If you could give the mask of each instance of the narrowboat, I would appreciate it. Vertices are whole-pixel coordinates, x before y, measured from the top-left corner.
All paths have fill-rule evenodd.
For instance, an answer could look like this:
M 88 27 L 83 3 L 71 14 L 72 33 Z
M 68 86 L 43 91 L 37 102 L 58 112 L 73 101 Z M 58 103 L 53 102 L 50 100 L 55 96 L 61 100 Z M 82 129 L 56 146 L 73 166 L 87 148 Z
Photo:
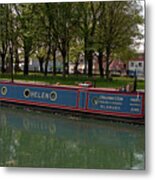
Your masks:
M 145 96 L 144 92 L 122 92 L 118 90 L 114 89 L 100 88 L 96 88 L 83 85 L 77 86 L 55 85 L 47 85 L 30 83 L 1 81 L 0 84 L 0 102 L 25 105 L 28 106 L 41 107 L 53 109 L 64 110 L 72 112 L 75 112 L 87 114 L 94 116 L 100 115 L 104 119 L 110 117 L 118 120 L 120 119 L 124 121 L 128 121 L 140 123 L 144 123 L 144 96 Z

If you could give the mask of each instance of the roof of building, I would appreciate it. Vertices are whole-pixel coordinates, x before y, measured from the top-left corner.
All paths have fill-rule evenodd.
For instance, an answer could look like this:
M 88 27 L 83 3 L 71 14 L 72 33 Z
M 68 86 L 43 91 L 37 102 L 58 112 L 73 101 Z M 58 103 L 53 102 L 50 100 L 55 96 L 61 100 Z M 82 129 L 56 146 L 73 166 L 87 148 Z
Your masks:
M 144 57 L 140 57 L 138 58 L 134 58 L 128 61 L 144 61 Z

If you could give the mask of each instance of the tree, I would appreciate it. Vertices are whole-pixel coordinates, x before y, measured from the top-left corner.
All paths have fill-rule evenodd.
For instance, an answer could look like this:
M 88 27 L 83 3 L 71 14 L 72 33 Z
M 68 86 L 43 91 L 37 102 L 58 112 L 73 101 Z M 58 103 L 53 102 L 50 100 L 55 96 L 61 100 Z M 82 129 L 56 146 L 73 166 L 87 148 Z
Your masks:
M 8 15 L 9 17 L 8 5 L 1 4 L 0 7 L 0 48 L 1 64 L 1 72 L 4 73 L 5 71 L 5 63 L 8 47 L 9 42 L 8 39 Z
M 3 74 L 5 71 L 9 72 L 13 72 L 14 52 L 16 55 L 16 60 L 17 58 L 17 48 L 18 44 L 17 40 L 18 34 L 16 27 L 15 20 L 15 15 L 13 12 L 13 5 L 11 4 L 7 4 L 9 5 L 1 5 L 1 11 L 3 8 L 3 12 L 4 14 L 2 16 L 3 19 L 1 19 L 1 27 L 0 29 L 1 33 L 0 33 L 2 37 L 1 38 L 1 49 L 0 51 L 2 63 L 2 68 L 1 70 Z M 6 57 L 8 60 L 8 62 L 6 62 Z
M 85 75 L 87 71 L 87 62 L 88 64 L 88 75 L 91 76 L 92 76 L 92 61 L 93 57 L 92 57 L 94 50 L 94 37 L 97 24 L 98 15 L 99 7 L 99 3 L 97 2 L 82 2 L 84 3 L 79 2 L 77 7 L 77 11 L 80 17 L 79 18 L 79 26 L 78 30 L 79 32 L 79 36 L 81 36 L 84 40 L 84 44 L 85 62 L 85 73 L 84 71 Z
M 20 39 L 21 39 L 24 53 L 24 75 L 28 75 L 29 71 L 29 58 L 32 52 L 33 42 L 33 38 L 35 31 L 34 32 L 35 27 L 33 12 L 35 8 L 34 4 L 17 4 L 15 6 L 14 5 L 17 16 L 18 26 Z
M 69 62 L 66 61 L 67 57 L 69 57 L 68 52 L 69 54 L 69 44 L 71 40 L 72 36 L 73 28 L 74 30 L 76 22 L 74 14 L 75 11 L 74 7 L 74 3 L 58 3 L 56 9 L 56 15 L 57 19 L 54 22 L 53 26 L 54 32 L 54 36 L 57 37 L 57 44 L 60 51 L 62 55 L 63 63 L 63 77 L 65 77 L 66 73 L 68 70 Z
M 29 71 L 29 59 L 34 55 L 39 59 L 41 73 L 43 70 L 43 63 L 45 63 L 45 75 L 47 75 L 48 64 L 51 59 L 53 62 L 53 75 L 56 75 L 56 52 L 60 52 L 62 57 L 63 67 L 63 78 L 68 72 L 69 66 L 69 62 L 74 59 L 78 68 L 78 61 L 79 53 L 84 52 L 85 56 L 85 75 L 88 71 L 88 76 L 92 76 L 93 58 L 94 52 L 98 56 L 98 60 L 100 75 L 102 77 L 104 76 L 103 61 L 103 54 L 105 55 L 106 67 L 106 78 L 109 79 L 109 66 L 112 61 L 112 57 L 129 57 L 129 55 L 134 54 L 133 49 L 137 41 L 135 40 L 142 37 L 139 31 L 138 25 L 142 23 L 143 20 L 139 13 L 141 10 L 139 4 L 135 1 L 127 1 L 123 2 L 115 1 L 113 2 L 97 2 L 63 3 L 52 3 L 30 4 L 18 4 L 0 5 L 0 56 L 2 64 L 1 70 L 4 74 L 6 62 L 9 57 L 15 62 L 16 72 L 19 68 L 19 49 L 24 58 L 24 75 L 27 75 Z
M 51 61 L 51 56 L 53 56 L 53 75 L 57 74 L 56 73 L 56 55 L 58 39 L 58 34 L 56 34 L 55 29 L 56 13 L 57 7 L 57 3 L 47 3 L 43 4 L 36 4 L 35 13 L 35 22 L 37 29 L 36 27 L 35 38 L 35 43 L 36 53 L 40 63 L 40 65 L 41 67 L 44 61 L 45 63 L 45 69 L 44 73 L 46 77 L 47 73 L 48 63 L 50 59 Z
M 40 68 L 40 72 L 43 73 L 43 63 L 45 62 L 46 52 L 44 48 L 42 47 L 37 47 L 37 50 L 35 51 L 35 55 L 37 58 L 39 62 Z
M 127 49 L 131 51 L 131 47 L 135 42 L 135 38 L 137 38 L 141 37 L 140 30 L 139 32 L 138 24 L 142 24 L 143 20 L 140 14 L 141 9 L 140 8 L 136 1 L 127 1 L 123 2 L 117 1 L 119 2 L 109 2 L 101 3 L 100 6 L 101 7 L 100 12 L 96 39 L 98 39 L 97 41 L 99 52 L 104 51 L 106 56 L 106 77 L 108 80 L 109 76 L 109 66 L 112 61 L 111 60 L 111 56 L 117 52 L 117 53 L 123 49 L 126 51 Z

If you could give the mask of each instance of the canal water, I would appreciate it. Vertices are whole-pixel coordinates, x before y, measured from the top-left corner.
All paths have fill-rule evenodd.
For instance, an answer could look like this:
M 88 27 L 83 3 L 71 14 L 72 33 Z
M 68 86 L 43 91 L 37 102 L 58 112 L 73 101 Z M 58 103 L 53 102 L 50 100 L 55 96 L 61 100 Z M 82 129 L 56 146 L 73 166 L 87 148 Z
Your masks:
M 28 109 L 21 109 L 0 107 L 0 166 L 23 167 L 42 167 L 65 168 L 71 168 L 116 169 L 144 169 L 145 167 L 144 157 L 145 153 L 145 127 L 142 125 L 136 125 L 124 123 L 102 121 L 91 119 L 81 118 L 57 114 L 48 113 L 36 111 L 32 111 Z

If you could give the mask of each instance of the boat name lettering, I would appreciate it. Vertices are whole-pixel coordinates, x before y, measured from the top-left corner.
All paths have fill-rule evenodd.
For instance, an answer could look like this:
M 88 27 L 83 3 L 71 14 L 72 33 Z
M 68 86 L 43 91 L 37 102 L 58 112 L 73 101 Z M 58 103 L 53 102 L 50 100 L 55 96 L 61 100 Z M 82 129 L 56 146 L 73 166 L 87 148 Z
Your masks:
M 47 93 L 49 92 L 44 92 L 32 91 L 29 89 L 25 89 L 23 95 L 24 93 L 24 97 L 27 98 L 31 98 L 44 99 L 54 101 L 56 101 L 57 97 L 57 93 L 54 91 Z
M 31 91 L 30 93 L 30 97 L 34 98 L 43 99 L 49 99 L 50 97 L 50 93 L 43 92 Z

